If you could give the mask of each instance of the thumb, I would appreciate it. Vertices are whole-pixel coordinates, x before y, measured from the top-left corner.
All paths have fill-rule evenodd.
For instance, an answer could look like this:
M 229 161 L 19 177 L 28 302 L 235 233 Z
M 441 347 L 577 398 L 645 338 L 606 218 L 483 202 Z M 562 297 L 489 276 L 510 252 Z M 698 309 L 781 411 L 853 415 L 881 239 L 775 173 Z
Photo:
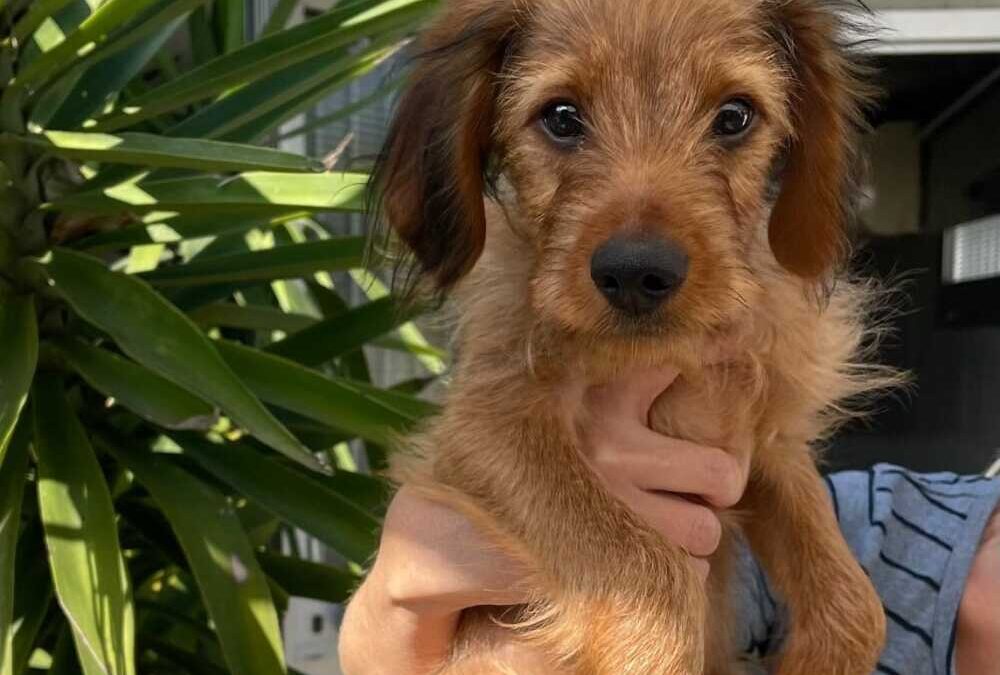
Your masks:
M 650 409 L 654 401 L 675 382 L 680 373 L 677 368 L 669 366 L 655 368 L 638 371 L 624 378 L 620 382 L 622 396 L 621 400 L 625 409 L 633 413 L 642 423 L 646 424 Z

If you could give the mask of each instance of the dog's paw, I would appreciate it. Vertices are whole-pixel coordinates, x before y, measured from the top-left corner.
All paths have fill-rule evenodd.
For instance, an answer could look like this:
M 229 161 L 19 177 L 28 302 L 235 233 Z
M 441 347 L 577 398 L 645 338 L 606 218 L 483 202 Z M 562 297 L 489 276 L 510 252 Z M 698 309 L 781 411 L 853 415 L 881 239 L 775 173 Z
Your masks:
M 844 587 L 850 590 L 824 601 L 818 598 L 805 620 L 796 625 L 788 645 L 781 657 L 777 675 L 867 675 L 875 670 L 885 642 L 886 621 L 884 609 L 878 596 L 867 578 L 863 576 Z

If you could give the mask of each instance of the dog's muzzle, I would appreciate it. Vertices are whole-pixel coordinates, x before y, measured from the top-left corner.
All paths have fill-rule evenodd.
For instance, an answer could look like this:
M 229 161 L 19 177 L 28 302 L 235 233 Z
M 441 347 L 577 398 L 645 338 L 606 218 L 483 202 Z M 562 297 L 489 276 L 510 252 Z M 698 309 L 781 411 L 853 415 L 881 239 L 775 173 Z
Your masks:
M 657 309 L 679 290 L 687 277 L 689 262 L 686 252 L 676 243 L 665 239 L 643 236 L 616 236 L 608 240 L 596 250 L 591 259 L 591 276 L 597 288 L 614 308 L 631 315 L 638 316 L 651 313 Z

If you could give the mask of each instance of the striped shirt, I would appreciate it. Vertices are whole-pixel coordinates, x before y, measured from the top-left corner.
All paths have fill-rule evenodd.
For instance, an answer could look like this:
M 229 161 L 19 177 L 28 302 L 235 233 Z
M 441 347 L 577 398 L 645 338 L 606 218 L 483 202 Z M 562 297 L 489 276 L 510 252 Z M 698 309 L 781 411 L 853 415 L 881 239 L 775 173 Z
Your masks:
M 883 602 L 887 619 L 887 643 L 875 672 L 884 675 L 952 675 L 957 611 L 969 570 L 987 522 L 1000 500 L 1000 480 L 946 473 L 916 474 L 892 465 L 880 464 L 869 470 L 831 474 L 826 480 L 843 534 L 853 552 L 871 578 Z M 781 643 L 783 611 L 759 566 L 746 554 L 739 569 L 739 603 L 747 620 L 739 622 L 744 631 L 748 654 L 758 657 L 776 653 Z

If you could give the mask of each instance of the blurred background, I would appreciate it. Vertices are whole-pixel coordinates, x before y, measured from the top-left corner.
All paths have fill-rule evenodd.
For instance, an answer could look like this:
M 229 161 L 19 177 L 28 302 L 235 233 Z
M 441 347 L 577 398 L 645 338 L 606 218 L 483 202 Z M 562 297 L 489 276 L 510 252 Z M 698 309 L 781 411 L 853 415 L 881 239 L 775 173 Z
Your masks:
M 864 248 L 858 259 L 862 269 L 877 270 L 884 279 L 897 280 L 902 293 L 898 303 L 900 314 L 892 323 L 896 333 L 887 341 L 883 359 L 915 374 L 913 395 L 884 403 L 884 411 L 864 427 L 849 429 L 835 443 L 829 458 L 833 467 L 865 467 L 877 459 L 925 471 L 944 470 L 978 472 L 988 465 L 1000 447 L 1000 230 L 1000 127 L 995 122 L 1000 110 L 1000 2 L 948 2 L 876 0 L 870 3 L 882 28 L 874 49 L 887 99 L 874 120 L 877 129 L 871 144 L 871 176 L 862 223 Z

